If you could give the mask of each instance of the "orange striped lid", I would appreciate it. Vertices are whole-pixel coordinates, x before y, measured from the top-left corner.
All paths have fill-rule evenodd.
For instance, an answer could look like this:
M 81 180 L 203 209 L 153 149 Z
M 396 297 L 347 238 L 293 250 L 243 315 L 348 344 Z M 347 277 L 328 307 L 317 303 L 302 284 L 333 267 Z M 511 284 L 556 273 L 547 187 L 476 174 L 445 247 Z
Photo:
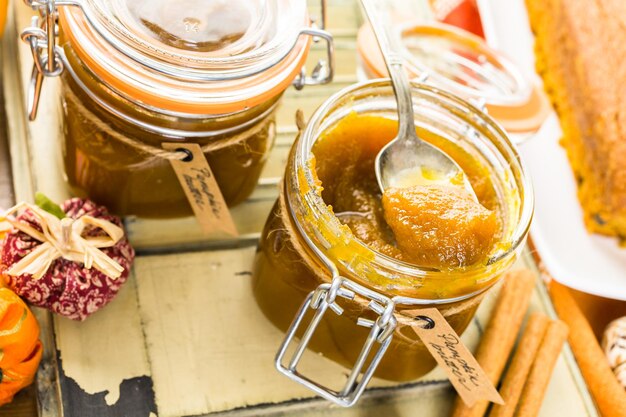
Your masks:
M 173 113 L 204 114 L 224 114 L 244 110 L 269 100 L 284 91 L 301 71 L 309 51 L 310 37 L 301 36 L 301 30 L 310 24 L 305 2 L 294 0 L 87 0 L 82 8 L 60 8 L 59 17 L 62 30 L 74 52 L 97 77 L 123 96 L 149 107 Z

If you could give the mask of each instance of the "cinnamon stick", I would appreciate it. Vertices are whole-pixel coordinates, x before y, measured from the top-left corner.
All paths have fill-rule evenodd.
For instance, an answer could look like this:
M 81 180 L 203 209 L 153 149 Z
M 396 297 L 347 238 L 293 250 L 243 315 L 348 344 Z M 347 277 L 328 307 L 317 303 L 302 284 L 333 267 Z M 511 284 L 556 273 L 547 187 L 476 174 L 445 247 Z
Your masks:
M 538 352 L 525 384 L 520 398 L 515 417 L 537 417 L 552 375 L 554 368 L 563 348 L 563 345 L 567 339 L 568 328 L 566 324 L 559 320 L 554 321 L 549 324 Z
M 486 328 L 476 354 L 476 358 L 486 374 L 494 385 L 497 385 L 512 350 L 524 317 L 528 308 L 535 284 L 535 274 L 527 269 L 510 271 L 506 274 L 500 294 L 490 320 Z M 466 406 L 458 396 L 451 417 L 482 417 L 485 413 L 489 403 L 483 400 L 470 407 Z
M 525 384 L 519 402 L 515 416 L 518 417 L 536 417 L 540 410 L 546 390 L 552 375 L 554 367 L 560 354 L 568 334 L 568 327 L 563 321 L 554 321 L 549 324 Z
M 544 314 L 534 313 L 530 317 L 510 364 L 501 386 L 500 393 L 505 403 L 502 405 L 494 404 L 488 417 L 512 417 L 515 413 L 516 408 L 523 390 L 525 382 L 529 374 L 535 360 L 538 351 L 546 333 L 550 320 Z
M 568 288 L 552 280 L 549 288 L 553 303 L 559 316 L 570 327 L 569 343 L 600 414 L 604 417 L 621 417 L 626 416 L 626 394 L 615 377 L 589 323 L 571 295 Z

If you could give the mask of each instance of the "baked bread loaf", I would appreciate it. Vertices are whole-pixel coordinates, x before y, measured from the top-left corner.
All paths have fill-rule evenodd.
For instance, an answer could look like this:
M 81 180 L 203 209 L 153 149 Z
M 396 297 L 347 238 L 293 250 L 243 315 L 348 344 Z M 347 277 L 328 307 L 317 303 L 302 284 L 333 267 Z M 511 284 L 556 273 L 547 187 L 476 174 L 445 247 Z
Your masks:
M 585 224 L 590 231 L 620 237 L 623 243 L 626 236 L 626 0 L 526 0 L 531 26 L 536 36 L 535 45 L 538 71 L 543 78 L 545 87 L 559 116 L 563 133 L 562 144 L 566 150 L 578 184 L 578 195 L 584 211 Z

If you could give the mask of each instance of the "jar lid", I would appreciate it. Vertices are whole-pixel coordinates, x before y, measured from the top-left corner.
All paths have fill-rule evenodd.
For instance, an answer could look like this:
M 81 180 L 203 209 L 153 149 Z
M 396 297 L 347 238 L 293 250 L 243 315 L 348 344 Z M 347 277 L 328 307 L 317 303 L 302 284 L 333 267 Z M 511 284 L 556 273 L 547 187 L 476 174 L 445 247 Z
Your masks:
M 418 24 L 406 22 L 398 25 L 398 35 L 394 42 L 398 50 L 405 60 L 407 69 L 412 77 L 427 77 L 427 82 L 466 99 L 485 104 L 487 110 L 508 132 L 534 132 L 539 128 L 550 112 L 549 101 L 539 86 L 526 80 L 514 64 L 502 54 L 489 47 L 483 39 L 471 33 L 450 25 L 440 23 Z M 370 25 L 366 24 L 358 32 L 358 51 L 369 73 L 379 77 L 387 77 L 387 70 L 375 37 Z
M 310 25 L 305 2 L 292 0 L 83 0 L 80 8 L 59 8 L 60 23 L 72 49 L 94 74 L 122 94 L 150 106 L 176 112 L 200 114 L 227 113 L 245 109 L 261 103 L 281 93 L 300 72 L 309 50 L 310 37 L 302 36 L 302 30 Z

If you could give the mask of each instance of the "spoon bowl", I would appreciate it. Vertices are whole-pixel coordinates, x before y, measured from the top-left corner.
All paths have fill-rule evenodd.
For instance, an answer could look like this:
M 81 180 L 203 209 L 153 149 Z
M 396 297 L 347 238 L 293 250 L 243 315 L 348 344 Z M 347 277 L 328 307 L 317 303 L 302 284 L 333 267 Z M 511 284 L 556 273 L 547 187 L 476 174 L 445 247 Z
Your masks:
M 470 194 L 475 198 L 475 193 L 464 172 L 456 162 L 441 150 L 433 145 L 417 137 L 416 132 L 403 136 L 397 136 L 380 150 L 376 158 L 375 163 L 376 176 L 379 186 L 383 191 L 389 188 L 402 188 L 420 185 L 452 185 L 465 187 Z

